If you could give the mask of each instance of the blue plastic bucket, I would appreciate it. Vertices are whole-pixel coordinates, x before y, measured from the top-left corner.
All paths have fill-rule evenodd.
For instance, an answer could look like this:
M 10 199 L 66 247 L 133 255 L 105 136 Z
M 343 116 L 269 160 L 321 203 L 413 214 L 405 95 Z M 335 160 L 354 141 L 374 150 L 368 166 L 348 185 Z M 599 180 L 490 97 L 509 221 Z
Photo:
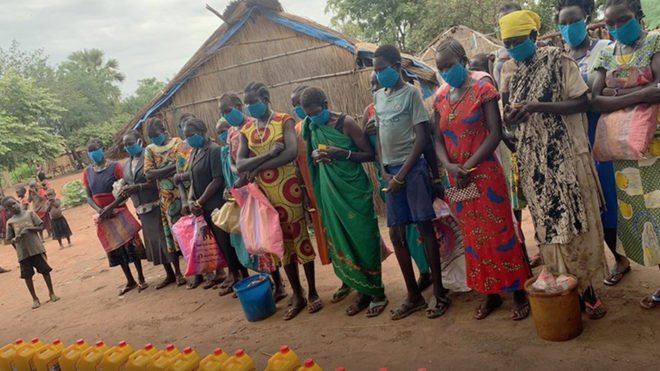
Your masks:
M 234 287 L 234 289 L 241 303 L 246 317 L 248 321 L 255 322 L 265 319 L 273 315 L 276 311 L 275 301 L 271 289 L 269 275 L 265 273 L 249 277 L 238 282 Z

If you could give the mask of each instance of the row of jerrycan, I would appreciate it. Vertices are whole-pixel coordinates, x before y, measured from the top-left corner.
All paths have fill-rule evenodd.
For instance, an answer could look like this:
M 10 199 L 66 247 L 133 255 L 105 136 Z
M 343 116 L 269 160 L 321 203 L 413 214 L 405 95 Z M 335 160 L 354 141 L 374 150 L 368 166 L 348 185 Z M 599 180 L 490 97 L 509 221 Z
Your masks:
M 231 357 L 220 349 L 216 349 L 212 354 L 203 359 L 190 348 L 185 348 L 182 353 L 172 345 L 168 345 L 165 350 L 158 351 L 153 345 L 149 344 L 135 352 L 133 348 L 125 342 L 121 342 L 115 347 L 111 348 L 100 340 L 92 347 L 82 339 L 67 348 L 57 339 L 51 344 L 45 344 L 35 338 L 28 343 L 19 340 L 0 349 L 0 371 L 256 371 L 256 366 L 252 358 L 240 349 Z M 283 346 L 269 361 L 266 371 L 324 371 L 311 359 L 307 359 L 301 368 L 299 357 L 287 346 Z

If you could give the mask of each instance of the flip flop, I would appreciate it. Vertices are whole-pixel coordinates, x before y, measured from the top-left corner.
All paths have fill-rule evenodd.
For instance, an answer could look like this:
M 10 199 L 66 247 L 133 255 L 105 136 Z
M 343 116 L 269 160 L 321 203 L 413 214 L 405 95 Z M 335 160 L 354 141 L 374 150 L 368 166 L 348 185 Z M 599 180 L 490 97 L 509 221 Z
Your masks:
M 136 284 L 132 286 L 126 286 L 120 290 L 119 296 L 121 296 L 133 290 L 138 287 L 138 284 Z
M 369 305 L 366 313 L 366 317 L 369 318 L 373 318 L 378 316 L 383 313 L 385 309 L 389 303 L 389 299 L 385 299 L 385 300 L 377 302 L 376 302 L 372 300 Z
M 447 297 L 439 298 L 433 295 L 430 300 L 428 305 L 426 309 L 426 317 L 430 319 L 438 318 L 445 314 L 451 303 L 451 299 Z
M 176 282 L 177 281 L 172 281 L 166 280 L 158 284 L 155 288 L 156 290 L 160 290 Z
M 281 301 L 287 297 L 289 293 L 283 292 L 278 295 L 274 296 L 275 303 L 277 303 Z
M 347 308 L 346 312 L 348 316 L 354 316 L 358 314 L 368 308 L 369 308 L 370 302 L 366 300 L 364 296 L 363 295 L 359 295 L 358 300 L 357 300 Z
M 211 280 L 206 282 L 203 287 L 204 290 L 208 290 L 220 284 L 226 280 L 226 276 L 225 278 L 214 278 Z
M 609 276 L 604 280 L 604 284 L 608 286 L 614 286 L 621 282 L 621 281 L 625 275 L 631 271 L 631 267 L 629 265 L 623 272 L 611 271 L 609 272 Z
M 426 308 L 427 305 L 426 302 L 418 303 L 413 303 L 406 301 L 394 310 L 390 311 L 390 316 L 392 320 L 400 320 L 405 318 L 416 312 L 420 311 Z
M 591 304 L 586 301 L 584 301 L 585 308 L 585 312 L 587 315 L 589 319 L 594 320 L 600 319 L 604 317 L 607 313 L 607 312 L 603 306 L 603 305 L 600 299 L 594 304 Z M 600 313 L 596 313 L 595 310 L 602 308 L 604 310 Z
M 11 272 L 11 269 L 7 269 L 0 267 L 0 274 L 5 273 L 7 273 Z
M 353 290 L 351 287 L 343 287 L 339 289 L 333 294 L 331 301 L 331 303 L 337 303 L 345 299 Z
M 318 298 L 312 302 L 310 302 L 307 308 L 308 312 L 311 314 L 317 313 L 318 312 L 323 309 L 323 304 L 321 299 L 319 298 Z
M 489 306 L 483 306 L 483 303 L 479 306 L 473 315 L 473 318 L 477 320 L 482 320 L 488 317 L 494 310 L 498 308 L 503 304 L 503 300 L 500 298 L 499 302 L 493 305 Z
M 520 321 L 525 319 L 530 315 L 531 311 L 531 307 L 529 302 L 526 303 L 526 304 L 517 309 L 513 309 L 512 312 L 511 319 L 514 321 Z
M 658 298 L 654 295 L 653 295 L 643 299 L 640 303 L 641 306 L 645 309 L 652 309 L 659 308 L 660 306 L 660 298 Z
M 188 284 L 187 280 L 183 277 L 178 277 L 176 281 L 177 285 L 177 287 L 180 287 Z
M 283 317 L 284 320 L 287 321 L 291 320 L 297 316 L 307 305 L 307 301 L 308 300 L 304 299 L 303 304 L 297 307 L 292 306 L 288 308 Z
M 224 287 L 221 286 L 219 289 L 219 296 L 226 296 L 234 293 L 234 289 L 233 286 L 235 285 L 231 284 L 233 285 L 228 285 Z
M 535 268 L 541 266 L 543 263 L 542 255 L 538 254 L 533 256 L 532 257 L 530 260 L 530 266 L 531 268 Z
M 201 285 L 202 281 L 195 278 L 193 281 L 188 284 L 187 289 L 190 290 L 196 289 L 197 287 Z
M 138 293 L 139 293 L 147 289 L 150 286 L 145 282 L 138 284 Z

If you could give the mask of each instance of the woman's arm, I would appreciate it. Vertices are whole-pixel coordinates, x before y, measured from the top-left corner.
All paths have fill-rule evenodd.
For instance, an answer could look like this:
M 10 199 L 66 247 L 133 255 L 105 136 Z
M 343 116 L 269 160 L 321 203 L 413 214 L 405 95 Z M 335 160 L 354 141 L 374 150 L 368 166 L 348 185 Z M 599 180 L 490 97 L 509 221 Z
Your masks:
M 85 187 L 85 191 L 87 203 L 98 213 L 101 213 L 102 210 L 96 203 L 93 199 L 93 196 L 89 187 Z
M 294 161 L 297 157 L 297 147 L 298 141 L 293 120 L 287 120 L 283 127 L 284 145 L 284 149 L 278 154 L 269 159 L 250 171 L 252 173 L 256 173 L 265 170 L 277 168 L 288 164 Z
M 467 178 L 468 174 L 464 167 L 459 164 L 452 163 L 449 158 L 447 150 L 444 141 L 444 135 L 441 130 L 439 124 L 434 127 L 435 135 L 435 151 L 439 160 L 445 169 L 456 179 L 461 178 Z M 434 118 L 437 123 L 441 122 L 440 121 L 440 116 L 436 110 L 434 113 Z
M 589 111 L 589 101 L 586 93 L 578 98 L 555 102 L 538 102 L 534 101 L 520 102 L 524 105 L 523 109 L 527 112 L 532 113 L 553 114 L 566 116 Z
M 325 150 L 321 150 L 321 152 L 326 152 L 328 158 L 335 159 L 348 159 L 351 161 L 358 163 L 369 162 L 374 161 L 375 157 L 371 146 L 363 130 L 358 125 L 356 121 L 351 116 L 346 116 L 344 122 L 344 134 L 350 137 L 357 147 L 359 151 L 351 152 L 348 150 L 335 147 L 329 147 Z
M 498 103 L 497 99 L 493 99 L 483 104 L 486 126 L 489 132 L 488 135 L 477 151 L 463 164 L 463 167 L 467 169 L 472 169 L 478 166 L 489 157 L 491 156 L 498 146 L 502 137 L 502 125 Z
M 258 167 L 276 156 L 284 150 L 284 145 L 280 143 L 275 143 L 269 152 L 258 156 L 252 157 L 249 156 L 249 147 L 248 140 L 242 132 L 240 135 L 240 143 L 237 155 L 236 166 L 238 173 L 245 173 L 254 171 Z M 294 134 L 295 136 L 295 129 Z
M 148 182 L 153 182 L 153 181 L 165 179 L 170 177 L 176 173 L 176 165 L 172 164 L 159 169 L 151 169 L 145 172 L 145 175 Z

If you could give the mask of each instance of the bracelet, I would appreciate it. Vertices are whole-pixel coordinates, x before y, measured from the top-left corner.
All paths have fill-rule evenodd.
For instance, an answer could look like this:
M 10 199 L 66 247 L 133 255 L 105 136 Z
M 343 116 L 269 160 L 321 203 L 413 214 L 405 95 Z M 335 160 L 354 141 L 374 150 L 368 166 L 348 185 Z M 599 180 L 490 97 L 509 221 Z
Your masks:
M 352 154 L 352 152 L 350 149 L 348 155 L 346 158 L 346 160 L 349 160 Z
M 398 180 L 396 176 L 393 176 L 392 178 L 396 183 L 400 185 L 404 185 L 405 183 L 405 181 L 402 181 Z
M 440 184 L 442 183 L 442 179 L 438 178 L 439 179 L 434 179 L 433 182 L 433 184 Z
M 198 200 L 197 200 L 193 202 L 193 205 L 199 208 L 202 208 L 202 206 L 199 202 Z

